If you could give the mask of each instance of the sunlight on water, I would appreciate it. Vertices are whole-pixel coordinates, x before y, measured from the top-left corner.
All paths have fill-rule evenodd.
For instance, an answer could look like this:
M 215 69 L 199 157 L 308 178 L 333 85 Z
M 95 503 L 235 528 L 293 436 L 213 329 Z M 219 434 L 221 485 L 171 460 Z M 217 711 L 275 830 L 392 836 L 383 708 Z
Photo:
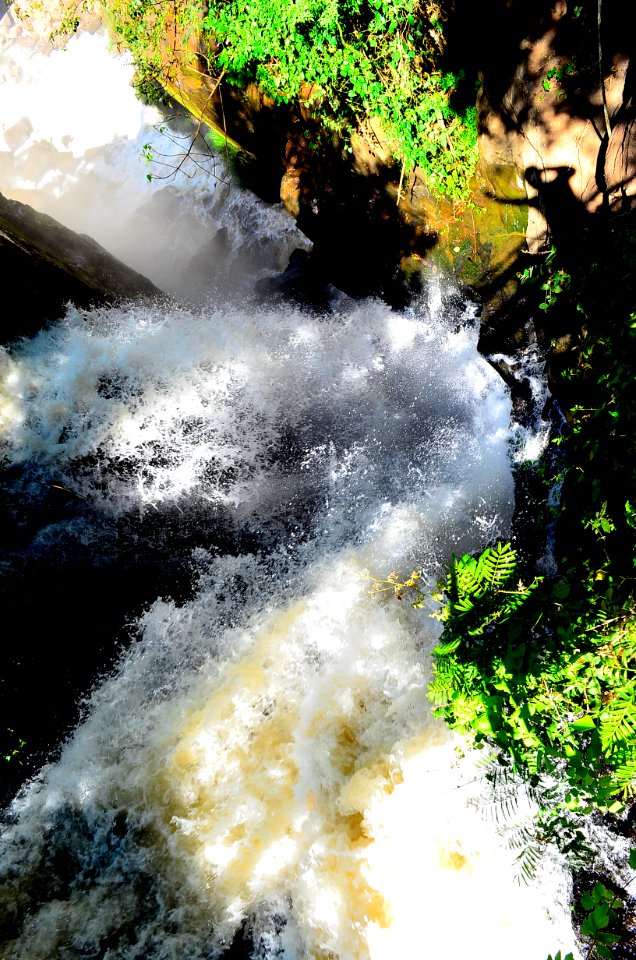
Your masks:
M 468 327 L 452 333 L 423 306 L 409 317 L 397 317 L 382 303 L 370 301 L 318 321 L 289 308 L 285 310 L 229 306 L 194 312 L 168 304 L 96 310 L 89 314 L 71 309 L 65 321 L 12 351 L 0 352 L 2 431 L 14 461 L 47 464 L 67 487 L 114 513 L 174 502 L 187 495 L 263 517 L 309 499 L 330 504 L 327 513 L 339 510 L 341 524 L 353 515 L 369 523 L 383 504 L 406 498 L 425 513 L 433 507 L 432 490 L 442 485 L 459 523 L 469 465 L 484 487 L 467 508 L 475 522 L 482 503 L 484 522 L 512 497 L 507 454 L 508 398 L 485 362 L 475 354 L 476 332 Z M 485 440 L 472 435 L 475 417 L 489 430 Z
M 164 119 L 157 109 L 137 102 L 130 84 L 134 73 L 129 55 L 112 56 L 104 32 L 80 32 L 69 40 L 67 49 L 52 49 L 45 28 L 35 44 L 27 21 L 21 22 L 8 15 L 0 22 L 0 193 L 52 216 L 70 228 L 93 237 L 110 252 L 151 279 L 161 290 L 194 298 L 218 287 L 238 289 L 243 281 L 267 268 L 283 270 L 292 248 L 311 246 L 280 207 L 261 203 L 232 182 L 224 163 L 203 145 L 197 146 L 198 162 L 185 162 L 178 177 L 174 174 L 191 142 L 191 127 L 182 123 L 168 138 Z M 155 160 L 146 162 L 146 144 Z
M 146 616 L 144 640 L 120 673 L 97 694 L 93 712 L 39 792 L 37 786 L 15 807 L 21 821 L 5 838 L 23 860 L 18 841 L 26 834 L 29 847 L 43 845 L 54 860 L 56 846 L 81 865 L 55 935 L 81 955 L 90 939 L 86 926 L 98 937 L 121 930 L 127 917 L 145 947 L 162 942 L 150 955 L 129 945 L 121 956 L 176 956 L 192 938 L 189 956 L 216 955 L 246 918 L 264 955 L 389 959 L 402 949 L 422 958 L 439 949 L 448 958 L 473 957 L 543 956 L 569 939 L 557 874 L 543 878 L 552 895 L 515 885 L 511 851 L 468 802 L 479 792 L 479 768 L 459 760 L 441 728 L 431 721 L 424 696 L 425 660 L 417 641 L 426 641 L 409 610 L 371 600 L 358 574 L 362 556 L 350 553 L 323 562 L 303 580 L 315 582 L 303 599 L 264 609 L 243 628 L 218 637 L 224 647 L 205 658 L 196 671 L 182 671 L 176 690 L 160 691 L 167 661 L 176 665 L 192 643 L 215 631 L 205 590 L 185 613 L 159 606 Z M 12 957 L 50 956 L 51 910 L 59 924 L 59 903 L 36 904 Z M 154 885 L 152 904 L 139 904 L 138 885 L 150 876 Z M 112 840 L 115 812 L 125 815 L 124 839 Z M 115 886 L 117 902 L 104 902 L 104 890 Z M 27 889 L 29 864 L 21 863 Z M 257 570 L 243 570 L 258 581 Z
M 104 867 L 99 844 L 92 843 L 63 914 L 63 942 L 85 951 L 87 911 L 98 939 L 119 928 L 122 909 L 154 957 L 173 957 L 194 938 L 193 957 L 222 950 L 245 922 L 265 955 L 387 959 L 407 946 L 417 956 L 443 947 L 445 957 L 508 958 L 510 949 L 530 960 L 568 942 L 564 879 L 556 868 L 540 892 L 515 885 L 514 853 L 474 808 L 482 775 L 472 759 L 459 760 L 441 725 L 431 718 L 425 695 L 429 650 L 437 634 L 434 622 L 406 604 L 370 597 L 370 577 L 420 564 L 433 578 L 443 557 L 505 534 L 513 501 L 508 451 L 509 402 L 502 383 L 475 351 L 476 330 L 448 323 L 424 304 L 399 317 L 379 303 L 369 302 L 322 320 L 287 311 L 228 309 L 221 314 L 132 308 L 70 314 L 64 324 L 5 353 L 6 448 L 12 457 L 55 475 L 107 514 L 202 500 L 224 508 L 223 523 L 265 530 L 275 517 L 297 522 L 290 535 L 270 534 L 271 555 L 213 559 L 200 550 L 198 595 L 182 608 L 159 600 L 139 623 L 141 641 L 95 696 L 91 714 L 54 768 L 18 803 L 19 825 L 7 832 L 8 849 L 19 850 L 23 830 L 55 847 L 55 824 L 87 817 L 83 832 L 105 831 L 103 821 L 124 816 L 126 853 Z M 12 956 L 47 956 L 53 904 L 46 901 L 32 910 Z M 118 888 L 117 907 L 95 906 L 105 874 Z M 140 877 L 154 886 L 155 908 L 138 903 Z M 233 464 L 230 479 L 219 474 L 218 463 Z M 128 946 L 121 956 L 147 956 Z M 459 900 L 465 921 L 455 923 Z
M 432 717 L 425 691 L 439 623 L 403 601 L 371 594 L 371 577 L 419 567 L 431 589 L 445 559 L 507 535 L 513 506 L 508 395 L 502 381 L 477 353 L 472 311 L 447 313 L 439 290 L 399 315 L 377 300 L 347 305 L 323 318 L 256 302 L 247 285 L 238 297 L 77 311 L 31 340 L 12 344 L 0 352 L 0 451 L 24 477 L 62 486 L 80 505 L 75 519 L 52 526 L 45 536 L 91 540 L 97 529 L 153 515 L 158 543 L 167 512 L 207 544 L 191 552 L 195 578 L 187 603 L 158 598 L 131 627 L 133 641 L 117 667 L 92 693 L 84 719 L 61 753 L 16 799 L 4 819 L 0 864 L 0 957 L 7 960 L 195 960 L 220 956 L 235 937 L 248 936 L 245 955 L 290 960 L 394 960 L 403 956 L 452 960 L 545 960 L 549 952 L 572 949 L 567 873 L 548 858 L 532 887 L 519 886 L 505 834 L 481 812 L 484 768 Z M 129 64 L 106 57 L 103 36 L 82 33 L 65 52 L 45 57 L 4 24 L 2 124 L 10 155 L 2 153 L 2 188 L 21 199 L 31 195 L 62 220 L 64 208 L 115 244 L 129 213 L 147 201 L 145 169 L 136 181 L 127 163 L 148 133 L 145 107 L 110 113 L 117 91 L 128 89 Z M 298 235 L 278 210 L 196 176 L 170 193 L 197 244 L 225 223 L 238 261 L 244 254 L 253 278 L 263 264 L 279 270 Z M 102 132 L 52 124 L 52 110 L 37 113 L 38 84 L 60 85 L 77 70 L 108 86 Z M 94 192 L 104 173 L 119 224 L 100 232 L 81 184 Z M 49 175 L 28 175 L 21 161 L 43 136 L 53 147 Z M 165 278 L 160 221 L 153 221 L 155 273 Z M 170 289 L 190 289 L 192 273 L 179 280 L 175 267 Z M 64 148 L 70 153 L 68 176 L 55 166 Z M 101 149 L 86 156 L 89 141 Z

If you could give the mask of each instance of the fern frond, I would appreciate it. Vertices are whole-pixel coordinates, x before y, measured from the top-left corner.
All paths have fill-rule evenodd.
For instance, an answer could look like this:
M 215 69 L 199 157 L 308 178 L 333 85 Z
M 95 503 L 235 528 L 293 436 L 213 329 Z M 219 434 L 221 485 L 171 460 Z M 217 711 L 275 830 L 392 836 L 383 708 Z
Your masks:
M 446 657 L 457 650 L 461 643 L 461 637 L 455 637 L 449 641 L 441 643 L 435 647 L 433 652 L 436 658 L 441 658 Z
M 475 607 L 475 602 L 468 596 L 463 595 L 454 603 L 453 603 L 451 608 L 453 613 L 462 616 L 464 616 L 471 612 Z
M 465 555 L 457 562 L 456 573 L 456 583 L 458 596 L 466 595 L 480 597 L 484 591 L 484 586 L 483 579 L 479 576 L 478 565 L 477 561 L 469 555 Z
M 479 589 L 482 580 L 477 576 L 477 560 L 467 553 L 460 558 L 453 554 L 451 561 L 447 568 L 447 574 L 443 585 L 443 589 L 452 605 L 456 604 L 465 594 L 474 595 Z
M 510 842 L 511 847 L 523 846 L 521 851 L 515 859 L 517 870 L 516 878 L 518 882 L 522 881 L 527 884 L 532 883 L 536 876 L 537 870 L 545 851 L 538 841 L 533 830 L 527 827 L 522 827 Z
M 459 672 L 456 662 L 452 659 L 443 659 L 436 663 L 434 677 L 430 683 L 427 692 L 427 696 L 430 701 L 436 705 L 440 706 L 446 704 L 449 700 L 453 692 L 458 686 L 458 676 Z
M 634 757 L 616 768 L 614 775 L 624 795 L 629 796 L 634 796 L 636 789 L 636 757 Z
M 630 695 L 626 694 L 610 701 L 605 708 L 601 716 L 600 734 L 603 751 L 606 753 L 620 741 L 630 742 L 636 735 L 636 705 Z
M 518 813 L 521 792 L 518 778 L 513 775 L 511 769 L 507 767 L 502 775 L 495 775 L 492 780 L 492 797 L 486 801 L 485 808 L 486 814 L 498 824 L 512 820 Z
M 476 575 L 493 591 L 502 587 L 509 581 L 516 571 L 516 552 L 509 543 L 498 542 L 492 547 L 486 548 L 480 556 L 478 561 Z

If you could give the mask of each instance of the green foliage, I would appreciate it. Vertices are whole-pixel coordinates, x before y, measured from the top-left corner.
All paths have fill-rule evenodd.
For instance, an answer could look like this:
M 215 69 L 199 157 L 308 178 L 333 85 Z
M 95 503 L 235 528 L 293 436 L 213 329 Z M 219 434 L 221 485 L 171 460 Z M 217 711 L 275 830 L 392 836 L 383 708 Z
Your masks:
M 7 742 L 3 746 L 3 751 L 2 756 L 5 761 L 8 762 L 16 758 L 26 745 L 26 741 L 16 736 L 12 728 L 6 728 L 5 738 Z
M 451 727 L 469 735 L 477 745 L 486 739 L 505 751 L 524 775 L 557 775 L 568 786 L 559 805 L 573 811 L 595 806 L 617 811 L 632 792 L 636 771 L 636 627 L 628 620 L 621 620 L 610 632 L 596 631 L 585 617 L 573 622 L 561 612 L 568 592 L 563 582 L 544 586 L 537 578 L 528 586 L 513 584 L 516 574 L 516 554 L 509 544 L 498 544 L 477 557 L 453 558 L 441 590 L 446 602 L 438 616 L 445 625 L 440 644 L 434 649 L 435 673 L 428 692 L 437 712 Z M 552 608 L 551 631 L 546 633 L 545 608 Z
M 564 85 L 568 79 L 574 77 L 577 72 L 576 58 L 574 56 L 571 61 L 567 61 L 551 68 L 548 70 L 542 83 L 543 88 L 546 92 L 553 91 L 557 99 L 564 99 L 566 95 Z
M 555 306 L 560 295 L 571 288 L 572 276 L 567 270 L 557 264 L 557 248 L 553 245 L 547 254 L 544 262 L 540 268 L 535 265 L 531 265 L 516 275 L 522 284 L 533 282 L 538 283 L 543 294 L 543 300 L 538 305 L 540 310 L 549 310 Z
M 584 915 L 580 927 L 580 931 L 586 947 L 586 960 L 612 960 L 614 954 L 612 948 L 623 941 L 624 923 L 625 899 L 600 881 L 596 881 L 590 889 L 584 891 L 580 899 L 580 905 Z M 636 870 L 636 848 L 631 848 L 629 855 L 629 866 Z M 633 876 L 627 885 L 631 885 L 635 879 Z
M 440 585 L 442 591 L 433 596 L 442 603 L 441 611 L 434 616 L 447 624 L 453 623 L 451 639 L 435 650 L 436 657 L 445 656 L 457 649 L 462 635 L 479 636 L 496 622 L 505 622 L 521 605 L 540 582 L 537 577 L 529 587 L 525 587 L 521 581 L 515 586 L 512 582 L 517 568 L 515 552 L 510 543 L 504 544 L 498 542 L 493 547 L 489 547 L 476 557 L 466 554 L 460 558 L 453 555 L 444 583 Z
M 636 775 L 636 626 L 623 616 L 607 630 L 605 607 L 591 604 L 572 618 L 573 608 L 567 604 L 570 588 L 564 580 L 550 585 L 535 577 L 527 586 L 518 578 L 517 555 L 510 543 L 498 543 L 475 556 L 453 557 L 433 599 L 441 606 L 431 614 L 445 625 L 434 655 L 434 675 L 428 693 L 438 715 L 478 746 L 488 740 L 535 786 L 535 798 L 540 806 L 538 824 L 542 841 L 556 842 L 565 853 L 574 855 L 585 842 L 570 815 L 596 806 L 616 812 L 631 793 Z M 407 593 L 416 607 L 425 603 L 417 569 L 403 582 L 393 572 L 385 581 L 375 581 L 375 591 L 391 591 L 401 600 Z M 521 873 L 529 873 L 538 855 L 524 837 Z M 541 778 L 558 777 L 559 789 L 546 787 Z
M 458 115 L 450 103 L 459 78 L 439 68 L 444 44 L 439 7 L 423 0 L 285 0 L 255 0 L 247 7 L 238 0 L 211 0 L 204 23 L 210 40 L 210 60 L 234 83 L 242 85 L 254 81 L 277 102 L 299 101 L 344 133 L 368 117 L 380 118 L 396 156 L 408 169 L 421 168 L 432 186 L 454 199 L 466 198 L 468 182 L 477 160 L 475 108 Z
M 539 809 L 533 828 L 521 828 L 516 837 L 521 877 L 531 877 L 546 842 L 555 843 L 574 864 L 586 858 L 585 818 L 597 808 L 615 814 L 633 800 L 636 782 L 636 622 L 634 616 L 636 549 L 636 451 L 631 441 L 636 432 L 636 314 L 634 310 L 636 242 L 628 219 L 571 236 L 572 249 L 554 245 L 542 264 L 532 264 L 521 276 L 527 299 L 541 311 L 547 330 L 567 332 L 568 350 L 560 346 L 551 371 L 561 379 L 559 398 L 567 413 L 567 426 L 553 443 L 561 448 L 558 459 L 548 455 L 540 468 L 547 495 L 557 485 L 561 494 L 555 510 L 557 579 L 540 583 L 516 610 L 498 618 L 488 615 L 484 632 L 474 636 L 466 627 L 465 603 L 458 602 L 466 585 L 447 576 L 442 592 L 444 632 L 435 653 L 435 675 L 429 691 L 439 715 L 479 746 L 488 743 L 495 748 L 498 792 L 508 769 L 521 776 Z M 600 882 L 582 898 L 584 918 L 581 930 L 589 960 L 609 960 L 620 937 L 621 899 Z M 636 852 L 632 851 L 629 864 L 636 869 Z M 584 256 L 593 248 L 596 260 Z
M 636 776 L 636 626 L 625 615 L 608 623 L 606 605 L 572 600 L 570 587 L 564 579 L 550 584 L 538 577 L 525 584 L 519 577 L 517 554 L 510 543 L 496 543 L 477 555 L 453 556 L 431 602 L 426 597 L 418 569 L 402 581 L 394 571 L 387 579 L 374 581 L 374 593 L 392 593 L 417 607 L 437 605 L 430 613 L 445 626 L 434 652 L 434 675 L 427 692 L 437 714 L 478 748 L 487 743 L 496 748 L 496 759 L 486 774 L 505 817 L 512 817 L 519 794 L 519 776 L 538 811 L 533 823 L 520 825 L 510 837 L 520 880 L 530 881 L 548 845 L 554 844 L 573 866 L 580 867 L 593 856 L 581 820 L 596 807 L 617 813 L 632 794 Z M 609 946 L 604 933 L 598 937 L 598 947 Z
M 200 0 L 98 0 L 103 19 L 118 43 L 126 47 L 132 54 L 137 70 L 136 84 L 141 87 L 142 92 L 148 93 L 152 85 L 160 84 L 164 77 L 171 78 L 173 71 L 179 64 L 194 60 L 194 55 L 187 46 L 199 28 L 203 6 Z
M 165 106 L 170 102 L 169 98 L 160 83 L 160 79 L 155 71 L 149 68 L 145 64 L 141 64 L 137 67 L 133 80 L 133 84 L 136 95 L 143 103 L 152 106 Z
M 636 527 L 633 493 L 636 483 L 636 452 L 630 440 L 636 432 L 636 315 L 634 308 L 636 247 L 631 220 L 619 217 L 613 221 L 596 221 L 552 249 L 542 265 L 525 270 L 523 278 L 531 293 L 533 286 L 546 316 L 547 329 L 567 329 L 571 346 L 559 361 L 561 403 L 565 401 L 569 420 L 564 435 L 554 440 L 567 448 L 559 476 L 547 474 L 546 483 L 561 482 L 561 497 L 557 518 L 557 557 L 561 572 L 543 613 L 545 663 L 550 665 L 550 682 L 557 683 L 565 698 L 554 700 L 561 718 L 563 705 L 568 702 L 580 712 L 569 724 L 587 747 L 587 763 L 575 749 L 567 763 L 578 784 L 593 802 L 611 807 L 632 794 L 636 774 L 636 715 L 634 598 L 636 555 Z
M 584 893 L 581 898 L 581 905 L 586 914 L 581 926 L 581 933 L 586 939 L 588 947 L 587 958 L 591 960 L 598 958 L 605 960 L 612 960 L 612 952 L 611 947 L 621 941 L 620 933 L 612 931 L 612 927 L 616 928 L 619 918 L 619 912 L 624 906 L 622 899 L 615 894 L 601 882 L 596 882 L 591 891 Z
M 254 81 L 276 103 L 298 103 L 346 141 L 359 124 L 377 117 L 387 137 L 386 146 L 405 170 L 421 169 L 432 189 L 456 201 L 467 199 L 477 160 L 476 107 L 456 111 L 452 100 L 462 76 L 443 69 L 444 43 L 441 6 L 428 0 L 253 0 L 248 4 L 235 0 L 117 0 L 102 0 L 104 17 L 115 37 L 133 53 L 144 90 L 148 90 L 181 59 L 188 59 L 188 40 L 195 34 L 203 33 L 203 51 L 209 72 L 242 87 Z

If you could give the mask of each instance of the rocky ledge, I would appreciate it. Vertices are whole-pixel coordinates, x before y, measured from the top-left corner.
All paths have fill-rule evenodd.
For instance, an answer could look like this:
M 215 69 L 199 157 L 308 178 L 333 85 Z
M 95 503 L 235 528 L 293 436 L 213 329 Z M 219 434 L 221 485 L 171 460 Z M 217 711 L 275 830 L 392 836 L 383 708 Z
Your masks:
M 78 234 L 60 224 L 50 216 L 38 212 L 26 205 L 0 196 L 0 259 L 7 282 L 4 300 L 11 300 L 14 306 L 5 310 L 0 328 L 0 342 L 6 342 L 19 336 L 29 336 L 41 328 L 43 324 L 62 316 L 69 301 L 80 307 L 109 303 L 140 297 L 156 296 L 161 293 L 149 280 L 114 257 L 90 237 Z

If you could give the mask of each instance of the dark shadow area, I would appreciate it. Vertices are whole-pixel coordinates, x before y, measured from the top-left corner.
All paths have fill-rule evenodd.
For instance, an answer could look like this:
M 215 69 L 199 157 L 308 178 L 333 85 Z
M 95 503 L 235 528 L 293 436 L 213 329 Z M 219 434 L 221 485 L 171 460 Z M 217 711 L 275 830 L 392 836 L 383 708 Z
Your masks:
M 29 508 L 28 529 L 11 530 L 16 509 L 7 510 L 6 476 L 0 490 L 0 508 L 3 524 L 0 594 L 4 624 L 3 667 L 0 685 L 0 748 L 2 755 L 17 754 L 3 764 L 0 792 L 0 805 L 7 804 L 23 781 L 33 775 L 44 762 L 58 755 L 60 743 L 71 733 L 83 713 L 81 698 L 88 694 L 98 677 L 106 675 L 134 635 L 129 624 L 158 596 L 183 601 L 191 594 L 189 554 L 143 536 L 143 530 L 112 525 L 112 541 L 100 542 L 104 529 L 103 521 L 91 531 L 88 513 L 71 493 L 51 488 L 43 493 L 37 509 Z M 87 542 L 69 536 L 63 540 L 64 524 L 82 523 Z
M 560 92 L 556 108 L 583 118 L 598 116 L 598 103 L 594 104 L 598 91 L 600 71 L 609 74 L 616 57 L 633 58 L 634 44 L 635 11 L 618 0 L 604 0 L 601 10 L 600 48 L 602 61 L 599 65 L 599 34 L 598 27 L 599 5 L 595 0 L 582 0 L 576 4 L 543 0 L 530 4 L 517 0 L 488 0 L 478 5 L 466 0 L 456 0 L 452 17 L 443 25 L 447 42 L 444 69 L 463 76 L 458 92 L 457 107 L 470 103 L 477 85 L 481 83 L 484 97 L 501 116 L 509 130 L 518 130 L 526 123 L 533 108 L 532 103 L 515 102 L 514 91 L 520 92 L 520 68 L 527 69 L 529 52 L 533 44 L 549 34 L 554 55 L 562 60 L 562 69 L 558 67 L 552 79 Z M 529 70 L 528 79 L 539 77 Z
M 605 541 L 580 525 L 586 508 L 593 503 L 613 517 L 624 517 L 624 504 L 631 499 L 634 480 L 632 461 L 623 431 L 614 429 L 612 417 L 619 412 L 609 407 L 592 430 L 598 434 L 595 444 L 577 449 L 585 433 L 580 433 L 578 409 L 592 414 L 607 407 L 609 386 L 620 371 L 620 402 L 627 414 L 636 408 L 636 391 L 632 357 L 627 354 L 611 358 L 613 341 L 618 352 L 628 328 L 628 317 L 636 307 L 636 211 L 609 210 L 601 204 L 593 214 L 577 199 L 571 187 L 571 167 L 544 169 L 529 167 L 524 174 L 536 196 L 525 202 L 541 211 L 548 227 L 547 245 L 541 254 L 523 257 L 520 264 L 526 275 L 509 298 L 485 311 L 480 332 L 479 349 L 484 355 L 515 354 L 535 341 L 544 357 L 550 396 L 544 411 L 535 410 L 528 381 L 499 357 L 494 364 L 509 385 L 516 417 L 526 423 L 539 413 L 550 425 L 552 436 L 566 440 L 564 448 L 550 446 L 540 468 L 523 465 L 516 470 L 517 507 L 513 524 L 515 544 L 531 566 L 549 546 L 558 560 L 578 547 L 602 566 L 605 562 Z M 623 577 L 632 575 L 632 535 L 623 519 L 611 536 L 616 571 Z M 545 474 L 559 478 L 565 466 L 594 449 L 604 462 L 603 476 L 598 476 L 599 463 L 578 462 L 563 489 L 554 490 L 555 503 L 546 502 Z
M 425 224 L 404 217 L 393 196 L 400 177 L 399 167 L 385 167 L 363 173 L 353 168 L 343 142 L 323 128 L 317 120 L 302 117 L 288 107 L 269 107 L 250 112 L 249 121 L 239 111 L 230 130 L 260 159 L 237 169 L 243 184 L 265 199 L 275 203 L 282 196 L 286 206 L 295 210 L 298 227 L 314 244 L 310 262 L 304 268 L 304 278 L 314 277 L 313 285 L 331 285 L 353 297 L 377 295 L 398 308 L 410 299 L 409 282 L 400 271 L 400 261 L 414 253 L 422 257 L 437 243 L 437 236 L 425 230 Z
M 329 283 L 314 255 L 303 249 L 295 249 L 290 256 L 287 267 L 282 273 L 257 281 L 255 288 L 258 296 L 265 301 L 291 303 L 310 311 L 320 314 L 331 311 L 340 297 L 339 291 Z
M 547 356 L 549 386 L 566 410 L 574 402 L 561 378 L 562 370 L 583 323 L 583 314 L 571 301 L 577 290 L 577 281 L 589 276 L 590 266 L 601 264 L 608 271 L 607 278 L 620 286 L 621 299 L 636 295 L 636 283 L 633 272 L 631 234 L 636 221 L 636 213 L 609 212 L 602 207 L 590 214 L 569 185 L 573 172 L 571 167 L 544 168 L 530 167 L 525 172 L 526 180 L 537 196 L 521 201 L 499 199 L 502 204 L 522 204 L 537 208 L 545 219 L 548 231 L 543 251 L 535 255 L 526 254 L 511 268 L 510 275 L 519 276 L 520 268 L 525 268 L 530 281 L 518 284 L 514 295 L 487 316 L 480 333 L 479 350 L 487 355 L 502 349 L 511 350 L 523 345 L 522 324 L 530 317 L 540 346 Z M 561 276 L 546 289 L 531 280 L 546 263 L 546 255 L 553 259 Z M 596 310 L 609 291 L 600 288 L 595 294 L 586 283 L 587 296 L 591 296 Z M 546 309 L 558 299 L 561 309 L 552 312 Z

